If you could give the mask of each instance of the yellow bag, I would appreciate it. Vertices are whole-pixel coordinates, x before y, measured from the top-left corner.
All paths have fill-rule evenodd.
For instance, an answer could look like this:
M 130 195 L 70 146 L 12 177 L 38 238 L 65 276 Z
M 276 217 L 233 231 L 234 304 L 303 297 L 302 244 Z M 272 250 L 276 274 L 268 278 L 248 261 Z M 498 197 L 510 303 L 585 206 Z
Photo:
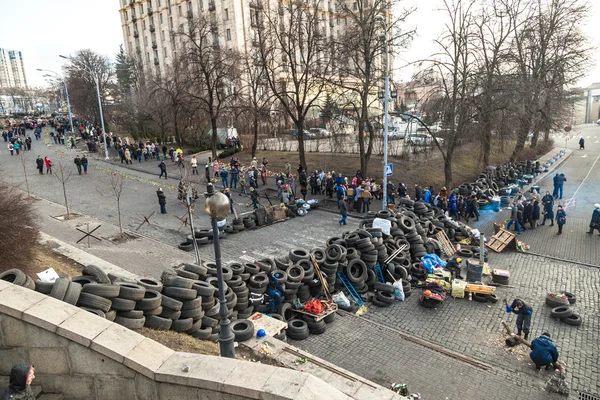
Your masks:
M 445 289 L 447 290 L 451 288 L 451 284 L 450 283 L 443 280 L 441 280 L 437 278 L 431 278 L 432 275 L 429 275 L 430 277 L 426 279 L 426 282 L 430 283 L 431 282 L 435 283 L 441 286 Z
M 451 293 L 452 297 L 459 298 L 464 298 L 465 296 L 465 290 L 468 282 L 456 279 L 452 282 L 452 288 Z

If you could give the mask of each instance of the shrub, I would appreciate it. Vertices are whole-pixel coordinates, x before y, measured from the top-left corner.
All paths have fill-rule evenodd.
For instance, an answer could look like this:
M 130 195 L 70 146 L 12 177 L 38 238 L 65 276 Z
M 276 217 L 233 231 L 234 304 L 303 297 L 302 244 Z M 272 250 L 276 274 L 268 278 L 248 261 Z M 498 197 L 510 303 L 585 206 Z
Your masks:
M 13 268 L 21 268 L 26 270 L 34 257 L 34 248 L 38 239 L 38 231 L 36 227 L 36 219 L 35 211 L 32 205 L 24 196 L 21 192 L 11 187 L 5 186 L 0 186 L 0 253 L 2 256 L 0 259 L 0 272 Z
M 236 147 L 237 148 L 232 148 L 234 147 L 226 149 L 225 150 L 218 154 L 218 158 L 221 159 L 223 159 L 233 155 L 234 154 L 240 151 L 240 149 Z

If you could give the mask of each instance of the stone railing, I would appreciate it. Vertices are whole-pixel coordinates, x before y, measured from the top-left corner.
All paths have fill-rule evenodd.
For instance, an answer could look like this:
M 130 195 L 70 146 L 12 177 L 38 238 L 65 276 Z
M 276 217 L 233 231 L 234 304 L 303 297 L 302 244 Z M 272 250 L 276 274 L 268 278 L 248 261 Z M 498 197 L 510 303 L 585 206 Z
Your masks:
M 296 399 L 309 400 L 313 399 L 348 400 L 352 398 L 308 373 L 239 360 L 195 354 L 176 352 L 142 335 L 80 309 L 40 293 L 0 280 L 0 375 L 8 375 L 14 364 L 28 363 L 36 366 L 36 383 L 49 392 L 62 393 L 66 399 L 145 399 L 264 399 L 275 400 Z

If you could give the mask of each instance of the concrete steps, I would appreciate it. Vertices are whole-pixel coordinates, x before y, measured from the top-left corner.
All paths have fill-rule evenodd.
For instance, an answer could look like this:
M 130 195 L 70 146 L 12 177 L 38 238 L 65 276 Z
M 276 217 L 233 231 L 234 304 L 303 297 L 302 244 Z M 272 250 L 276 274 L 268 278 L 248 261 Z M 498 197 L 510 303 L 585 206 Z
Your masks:
M 33 384 L 31 388 L 35 398 L 39 400 L 64 400 L 63 394 L 44 393 L 41 386 Z M 0 394 L 1 396 L 8 387 L 9 381 L 9 376 L 0 376 Z

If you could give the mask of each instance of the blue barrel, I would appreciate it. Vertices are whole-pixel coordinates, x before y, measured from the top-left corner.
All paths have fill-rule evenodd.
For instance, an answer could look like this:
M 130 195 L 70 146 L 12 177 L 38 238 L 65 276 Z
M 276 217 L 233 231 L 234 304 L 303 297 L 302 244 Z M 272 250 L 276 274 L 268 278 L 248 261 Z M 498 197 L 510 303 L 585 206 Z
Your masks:
M 483 266 L 481 265 L 479 260 L 475 259 L 467 259 L 467 282 L 481 282 L 483 274 Z

